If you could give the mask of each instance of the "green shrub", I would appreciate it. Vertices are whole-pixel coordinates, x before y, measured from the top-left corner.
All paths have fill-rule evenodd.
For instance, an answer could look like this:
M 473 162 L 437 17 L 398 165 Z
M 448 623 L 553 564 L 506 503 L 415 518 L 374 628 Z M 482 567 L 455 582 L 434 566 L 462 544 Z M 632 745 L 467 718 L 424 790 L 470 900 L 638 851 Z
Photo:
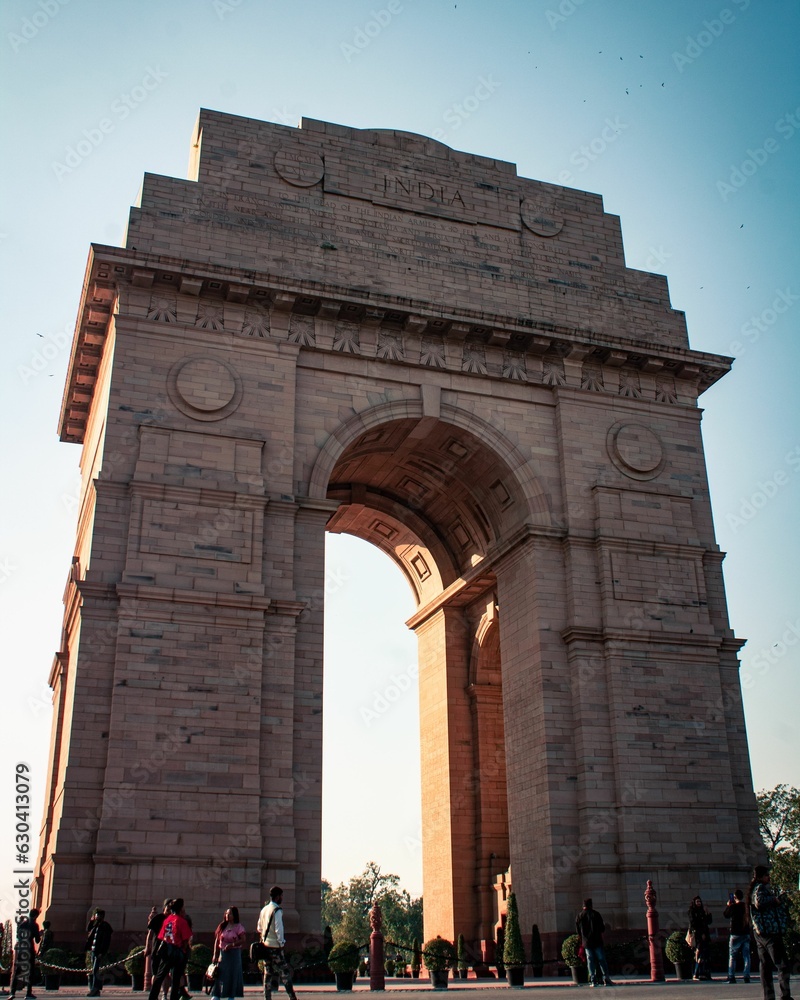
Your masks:
M 666 942 L 665 951 L 667 959 L 674 965 L 678 963 L 686 963 L 692 959 L 692 952 L 685 940 L 686 932 L 682 930 L 676 930 L 669 935 Z
M 564 939 L 566 940 L 562 943 L 561 952 L 562 957 L 568 966 L 572 968 L 578 967 L 584 964 L 584 959 L 580 958 L 578 952 L 580 945 L 580 938 L 576 933 Z
M 543 968 L 544 962 L 542 945 L 540 932 L 537 924 L 533 924 L 531 938 L 530 964 L 535 969 L 539 969 Z
M 503 963 L 506 968 L 524 968 L 526 961 L 520 926 L 516 897 L 515 893 L 511 892 L 508 896 L 503 957 Z
M 351 940 L 343 939 L 334 944 L 328 956 L 328 966 L 333 973 L 344 973 L 357 971 L 359 963 L 359 947 Z
M 63 968 L 70 968 L 73 956 L 69 951 L 55 947 L 51 947 L 44 953 L 39 955 L 38 960 L 39 964 L 44 968 L 45 974 L 49 974 L 59 972 Z M 56 966 L 61 968 L 51 970 L 48 966 Z
M 212 960 L 213 954 L 212 949 L 207 945 L 199 943 L 191 946 L 187 964 L 187 972 L 192 973 L 205 972 Z
M 144 974 L 145 962 L 144 950 L 142 946 L 135 946 L 128 954 L 123 965 L 130 976 L 139 976 Z
M 429 972 L 440 972 L 451 968 L 457 962 L 457 954 L 453 943 L 439 936 L 428 941 L 424 946 L 423 956 L 425 965 Z

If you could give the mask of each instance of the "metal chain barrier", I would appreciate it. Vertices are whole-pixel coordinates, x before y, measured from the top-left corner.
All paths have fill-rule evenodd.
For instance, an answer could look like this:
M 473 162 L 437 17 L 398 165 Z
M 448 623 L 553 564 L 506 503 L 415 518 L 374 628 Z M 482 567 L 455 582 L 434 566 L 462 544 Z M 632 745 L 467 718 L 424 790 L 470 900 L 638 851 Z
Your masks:
M 40 967 L 57 971 L 74 972 L 79 973 L 84 972 L 88 973 L 90 969 L 71 966 L 66 967 L 55 965 L 48 963 L 42 958 L 37 958 L 37 963 Z M 144 946 L 134 951 L 117 961 L 101 967 L 98 971 L 103 972 L 109 969 L 124 965 L 124 963 L 141 955 L 144 951 Z M 4 969 L 1 971 L 8 971 Z

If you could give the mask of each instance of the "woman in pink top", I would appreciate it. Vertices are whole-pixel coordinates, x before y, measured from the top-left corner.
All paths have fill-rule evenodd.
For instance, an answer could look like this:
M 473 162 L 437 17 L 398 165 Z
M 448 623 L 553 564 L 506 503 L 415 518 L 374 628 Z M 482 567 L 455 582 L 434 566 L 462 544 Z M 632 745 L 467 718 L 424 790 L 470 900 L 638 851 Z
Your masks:
M 212 1000 L 219 1000 L 223 996 L 231 1000 L 244 996 L 242 962 L 242 950 L 246 941 L 246 930 L 239 920 L 238 907 L 229 907 L 225 912 L 223 919 L 215 930 L 213 960 L 218 966 L 217 976 L 212 991 Z

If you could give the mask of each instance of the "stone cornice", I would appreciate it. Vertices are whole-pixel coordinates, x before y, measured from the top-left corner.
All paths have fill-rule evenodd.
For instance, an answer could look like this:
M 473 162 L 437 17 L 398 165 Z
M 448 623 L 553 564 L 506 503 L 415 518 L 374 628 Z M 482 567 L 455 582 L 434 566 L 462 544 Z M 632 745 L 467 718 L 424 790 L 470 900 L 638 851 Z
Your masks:
M 385 295 L 322 282 L 289 280 L 285 277 L 101 245 L 91 245 L 59 422 L 61 440 L 82 443 L 104 345 L 120 290 L 126 289 L 131 300 L 151 293 L 177 297 L 183 305 L 192 301 L 215 305 L 221 312 L 222 329 L 241 335 L 245 308 L 250 307 L 272 315 L 269 332 L 260 331 L 261 343 L 279 341 L 290 347 L 323 350 L 316 342 L 316 334 L 289 330 L 294 317 L 331 332 L 337 322 L 358 325 L 364 332 L 364 357 L 395 363 L 430 365 L 433 370 L 448 369 L 485 377 L 527 382 L 526 357 L 540 385 L 555 388 L 562 386 L 612 392 L 634 398 L 657 378 L 690 383 L 695 396 L 730 370 L 732 358 L 617 335 L 607 336 L 589 328 L 572 328 L 534 319 L 482 313 L 467 309 L 452 311 L 430 302 Z M 442 338 L 443 356 L 425 360 L 421 338 Z M 581 374 L 586 363 L 607 374 L 608 388 Z M 406 336 L 419 344 L 415 358 L 407 357 L 394 341 Z M 149 310 L 145 307 L 124 314 L 147 321 Z M 195 324 L 177 309 L 169 322 Z M 667 387 L 657 401 L 678 402 Z M 248 335 L 250 345 L 258 345 L 258 337 Z M 484 354 L 496 359 L 488 366 Z
M 227 610 L 242 610 L 254 612 L 262 615 L 270 609 L 272 602 L 270 598 L 246 593 L 236 594 L 159 587 L 153 584 L 124 581 L 115 585 L 115 590 L 120 599 L 128 599 L 146 604 L 162 602 L 170 606 L 179 605 L 198 608 L 198 614 L 208 614 L 210 608 L 215 612 L 223 613 Z

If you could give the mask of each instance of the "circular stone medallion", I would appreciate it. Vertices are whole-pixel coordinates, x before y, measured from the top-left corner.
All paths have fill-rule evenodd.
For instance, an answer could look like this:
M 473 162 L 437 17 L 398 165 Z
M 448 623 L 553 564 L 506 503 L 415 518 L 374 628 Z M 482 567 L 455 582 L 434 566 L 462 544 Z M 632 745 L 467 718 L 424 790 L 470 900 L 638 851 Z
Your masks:
M 282 179 L 295 186 L 302 187 L 309 187 L 318 183 L 324 175 L 324 162 L 319 154 L 309 151 L 284 147 L 275 152 L 274 163 L 276 171 Z
M 616 424 L 609 430 L 607 438 L 607 449 L 610 457 L 615 466 L 628 477 L 643 480 L 655 478 L 662 470 L 665 463 L 664 450 L 660 440 L 654 431 L 644 425 L 620 422 Z
M 552 202 L 524 199 L 521 204 L 520 210 L 522 222 L 531 232 L 543 237 L 552 237 L 560 233 L 564 225 L 564 219 Z
M 230 414 L 238 407 L 242 393 L 241 381 L 237 373 L 225 363 L 213 357 L 197 356 L 177 362 L 169 373 L 167 387 L 171 400 L 180 411 L 196 419 L 209 421 L 218 420 Z

